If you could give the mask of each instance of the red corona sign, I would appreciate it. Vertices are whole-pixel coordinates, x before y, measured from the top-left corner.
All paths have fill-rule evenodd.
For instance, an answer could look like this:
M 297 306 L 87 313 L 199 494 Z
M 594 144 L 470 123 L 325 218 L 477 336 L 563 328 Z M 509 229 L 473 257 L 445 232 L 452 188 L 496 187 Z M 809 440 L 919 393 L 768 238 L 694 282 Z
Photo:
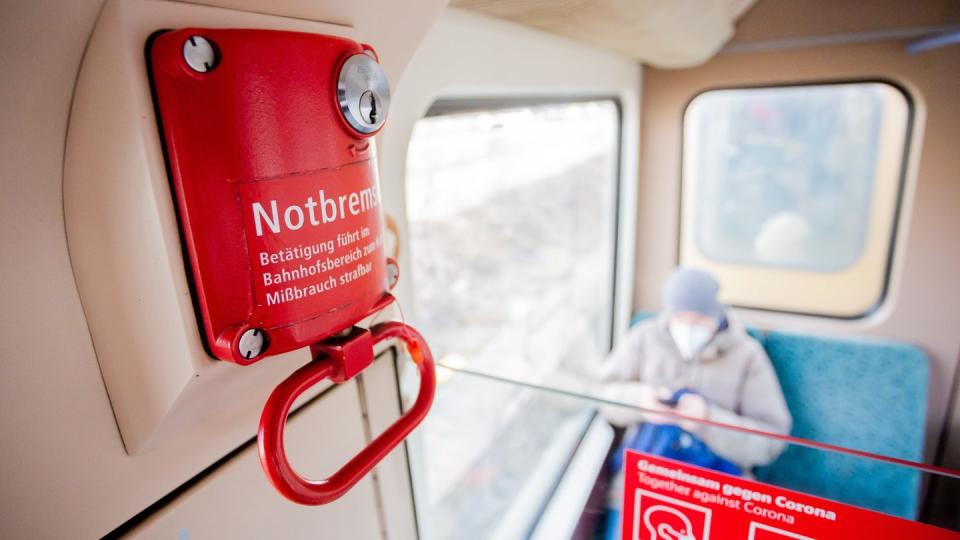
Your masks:
M 622 535 L 623 540 L 764 540 L 897 539 L 957 539 L 960 535 L 943 529 L 721 473 L 675 461 L 630 451 L 626 451 Z

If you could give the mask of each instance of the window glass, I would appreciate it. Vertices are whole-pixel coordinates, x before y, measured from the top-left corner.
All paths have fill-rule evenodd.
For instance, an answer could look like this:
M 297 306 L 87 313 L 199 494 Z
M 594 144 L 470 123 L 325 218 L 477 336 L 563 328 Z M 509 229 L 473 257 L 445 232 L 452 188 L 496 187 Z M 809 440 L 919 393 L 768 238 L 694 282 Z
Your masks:
M 410 244 L 415 323 L 427 337 L 440 364 L 481 371 L 504 379 L 543 382 L 567 362 L 598 362 L 610 348 L 613 305 L 620 119 L 617 104 L 610 100 L 490 107 L 454 113 L 448 105 L 434 108 L 445 114 L 427 116 L 416 124 L 409 147 L 405 183 Z M 420 432 L 425 461 L 417 472 L 418 498 L 428 516 L 447 516 L 434 521 L 435 538 L 456 537 L 466 523 L 479 539 L 493 533 L 494 516 L 513 511 L 519 524 L 541 509 L 539 494 L 553 484 L 586 425 L 565 401 L 546 400 L 509 385 L 496 387 L 475 378 L 455 376 L 443 371 L 434 407 Z M 543 462 L 543 455 L 557 455 L 556 461 Z M 473 489 L 495 480 L 489 489 Z
M 707 267 L 720 275 L 727 301 L 738 305 L 845 316 L 861 315 L 880 302 L 885 287 L 902 172 L 909 105 L 903 93 L 887 83 L 853 83 L 707 91 L 694 99 L 685 113 L 681 263 Z M 815 290 L 814 296 L 802 296 L 801 291 Z
M 438 355 L 451 361 L 514 378 L 533 377 L 551 368 L 576 339 L 599 356 L 606 352 L 611 337 L 619 119 L 617 107 L 612 100 L 531 106 L 427 117 L 417 123 L 409 146 L 406 179 L 407 212 L 410 234 L 416 318 Z

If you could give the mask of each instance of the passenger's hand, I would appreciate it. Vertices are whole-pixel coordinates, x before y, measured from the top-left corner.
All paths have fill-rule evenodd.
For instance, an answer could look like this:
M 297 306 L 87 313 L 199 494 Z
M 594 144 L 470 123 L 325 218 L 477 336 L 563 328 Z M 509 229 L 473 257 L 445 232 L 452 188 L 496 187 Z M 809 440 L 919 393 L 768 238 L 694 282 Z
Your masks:
M 607 402 L 599 406 L 600 413 L 612 424 L 617 426 L 626 427 L 642 421 L 663 422 L 658 416 L 656 420 L 648 411 L 671 410 L 660 402 L 664 393 L 663 389 L 658 388 L 639 382 L 616 382 L 603 384 L 598 395 Z
M 709 415 L 709 404 L 705 398 L 698 394 L 692 393 L 685 393 L 680 397 L 674 410 L 676 413 L 692 419 L 707 419 Z M 676 419 L 675 422 L 683 429 L 694 433 L 702 429 L 703 424 L 695 421 L 683 419 Z
M 665 404 L 674 393 L 666 387 L 654 387 L 652 394 L 653 399 L 641 406 L 651 411 L 645 413 L 643 419 L 644 421 L 657 424 L 676 424 L 676 419 L 670 416 L 656 414 L 656 411 L 675 412 L 674 407 L 669 405 Z

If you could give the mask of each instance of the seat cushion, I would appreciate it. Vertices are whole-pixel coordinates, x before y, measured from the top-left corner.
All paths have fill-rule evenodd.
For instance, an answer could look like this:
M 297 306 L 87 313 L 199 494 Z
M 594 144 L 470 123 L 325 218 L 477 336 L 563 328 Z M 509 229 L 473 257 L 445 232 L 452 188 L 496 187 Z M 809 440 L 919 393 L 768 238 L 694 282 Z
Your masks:
M 923 460 L 923 452 L 929 370 L 925 353 L 912 345 L 894 342 L 839 338 L 772 332 L 766 336 L 765 346 L 778 376 L 794 421 L 792 436 L 915 461 Z M 915 518 L 919 507 L 920 472 L 867 459 L 792 445 L 773 464 L 755 471 L 759 480 L 908 518 Z

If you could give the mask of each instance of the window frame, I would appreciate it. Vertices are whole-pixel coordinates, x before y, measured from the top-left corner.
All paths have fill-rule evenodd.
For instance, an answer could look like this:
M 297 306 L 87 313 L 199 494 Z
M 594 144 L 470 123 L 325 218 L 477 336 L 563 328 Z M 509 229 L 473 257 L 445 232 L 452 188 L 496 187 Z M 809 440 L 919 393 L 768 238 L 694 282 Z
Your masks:
M 740 302 L 728 303 L 732 307 L 762 312 L 850 321 L 864 319 L 878 312 L 885 304 L 889 296 L 891 281 L 905 202 L 906 187 L 912 154 L 917 111 L 916 100 L 904 85 L 890 78 L 878 77 L 874 78 L 826 79 L 750 84 L 740 84 L 713 86 L 698 91 L 685 102 L 680 117 L 679 146 L 678 209 L 676 227 L 675 264 L 682 264 L 686 231 L 684 225 L 685 217 L 684 213 L 688 171 L 686 165 L 685 142 L 687 134 L 687 113 L 698 98 L 710 92 L 732 90 L 767 90 L 785 88 L 796 88 L 859 84 L 883 84 L 903 97 L 906 110 L 900 163 L 897 171 L 892 212 L 886 244 L 886 255 L 883 265 L 883 274 L 878 297 L 870 306 L 859 312 L 849 314 L 829 313 L 796 309 L 787 309 Z M 739 263 L 745 268 L 775 270 L 775 268 Z M 781 270 L 812 272 L 804 269 L 780 268 Z M 728 261 L 715 261 L 719 264 L 737 265 Z
M 617 298 L 621 291 L 619 285 L 620 281 L 619 262 L 623 254 L 620 245 L 622 239 L 621 220 L 623 216 L 624 154 L 624 108 L 621 97 L 616 94 L 586 94 L 568 95 L 559 94 L 555 95 L 530 95 L 478 96 L 474 97 L 464 96 L 439 97 L 432 102 L 420 119 L 447 115 L 495 111 L 515 108 L 570 104 L 604 101 L 612 103 L 616 113 L 616 150 L 614 154 L 615 167 L 614 171 L 612 228 L 613 232 L 613 243 L 611 276 L 610 329 L 606 344 L 606 354 L 612 350 L 617 337 Z
M 620 262 L 625 253 L 621 243 L 625 237 L 621 228 L 625 212 L 624 203 L 625 169 L 624 158 L 627 126 L 625 122 L 623 101 L 618 94 L 587 94 L 565 95 L 551 95 L 457 96 L 439 97 L 433 101 L 419 120 L 438 116 L 528 107 L 596 102 L 608 102 L 613 105 L 616 116 L 616 131 L 613 174 L 614 178 L 612 204 L 611 226 L 613 234 L 612 243 L 609 298 L 609 330 L 603 352 L 609 354 L 618 336 L 617 316 L 618 296 L 622 292 Z M 413 492 L 415 520 L 419 534 L 424 533 L 421 517 L 423 493 L 418 492 L 417 482 L 413 480 L 415 475 L 424 473 L 425 464 L 411 457 L 417 451 L 422 452 L 423 439 L 408 440 L 417 450 L 408 453 L 407 459 Z M 531 532 L 541 525 L 555 498 L 560 492 L 565 472 L 561 469 L 549 487 L 549 492 L 539 506 L 531 508 L 529 527 Z M 529 387 L 529 383 L 489 374 L 473 373 L 468 370 L 462 370 L 464 375 L 473 376 L 522 387 Z M 574 459 L 590 429 L 592 422 L 586 422 L 581 432 L 576 435 L 576 442 L 568 450 L 568 461 Z M 407 152 L 412 139 L 412 133 L 407 142 Z M 625 204 L 636 204 L 632 200 Z M 406 212 L 406 193 L 404 207 Z M 629 233 L 626 238 L 631 239 Z

